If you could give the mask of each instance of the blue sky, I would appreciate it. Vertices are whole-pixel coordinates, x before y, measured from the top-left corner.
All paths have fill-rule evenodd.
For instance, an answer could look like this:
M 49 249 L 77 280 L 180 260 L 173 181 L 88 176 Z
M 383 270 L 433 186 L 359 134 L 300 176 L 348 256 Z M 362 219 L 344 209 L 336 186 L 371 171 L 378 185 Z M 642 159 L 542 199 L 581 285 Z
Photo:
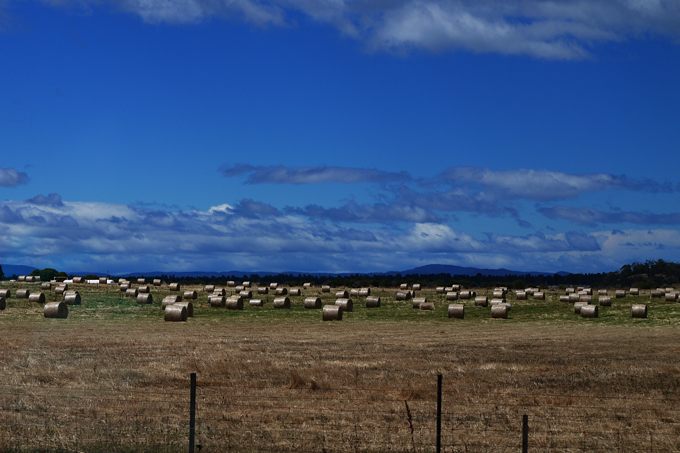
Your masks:
M 609 271 L 631 261 L 661 258 L 680 261 L 680 3 L 669 0 L 545 1 L 329 0 L 120 0 L 0 0 L 0 262 L 113 272 L 165 270 L 383 271 L 434 263 L 549 271 Z

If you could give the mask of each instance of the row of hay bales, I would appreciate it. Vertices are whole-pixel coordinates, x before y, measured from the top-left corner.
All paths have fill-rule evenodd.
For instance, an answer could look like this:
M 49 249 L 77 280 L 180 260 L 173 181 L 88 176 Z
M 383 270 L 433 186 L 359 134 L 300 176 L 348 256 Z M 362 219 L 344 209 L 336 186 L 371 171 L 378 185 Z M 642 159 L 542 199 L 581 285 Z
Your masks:
M 61 292 L 62 297 L 62 301 L 54 301 L 46 302 L 46 297 L 44 292 L 31 292 L 27 289 L 19 289 L 15 291 L 15 299 L 27 299 L 31 302 L 36 303 L 43 304 L 43 314 L 45 318 L 59 318 L 64 319 L 68 317 L 68 305 L 81 305 L 81 297 L 79 292 L 74 290 L 65 290 Z M 0 292 L 0 310 L 4 310 L 7 305 L 7 300 L 11 298 L 11 290 L 3 288 Z

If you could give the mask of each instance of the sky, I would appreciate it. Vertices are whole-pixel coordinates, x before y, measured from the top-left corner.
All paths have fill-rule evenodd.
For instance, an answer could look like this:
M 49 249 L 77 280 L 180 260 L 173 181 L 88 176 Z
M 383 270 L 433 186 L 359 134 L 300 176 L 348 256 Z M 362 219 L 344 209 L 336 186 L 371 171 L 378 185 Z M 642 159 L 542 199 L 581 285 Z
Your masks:
M 432 263 L 532 271 L 604 272 L 631 262 L 655 259 L 680 260 L 680 2 L 673 0 L 317 0 L 0 0 L 0 263 L 113 273 L 152 271 L 259 271 L 370 272 L 401 270 Z

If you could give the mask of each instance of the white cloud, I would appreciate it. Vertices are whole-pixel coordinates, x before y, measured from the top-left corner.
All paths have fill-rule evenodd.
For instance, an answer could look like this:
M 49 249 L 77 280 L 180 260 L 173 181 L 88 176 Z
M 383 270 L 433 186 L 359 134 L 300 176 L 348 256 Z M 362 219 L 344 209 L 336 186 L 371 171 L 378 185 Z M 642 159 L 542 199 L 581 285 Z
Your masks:
M 550 59 L 575 59 L 587 57 L 596 43 L 627 40 L 641 35 L 654 34 L 678 40 L 680 36 L 680 2 L 674 0 L 525 0 L 508 2 L 504 0 L 394 0 L 377 2 L 368 0 L 129 0 L 109 2 L 152 23 L 195 23 L 213 17 L 236 17 L 260 25 L 292 25 L 301 14 L 315 21 L 333 26 L 346 35 L 363 40 L 375 49 L 401 50 L 406 49 L 452 50 L 519 55 Z M 51 4 L 100 5 L 104 0 L 43 0 Z

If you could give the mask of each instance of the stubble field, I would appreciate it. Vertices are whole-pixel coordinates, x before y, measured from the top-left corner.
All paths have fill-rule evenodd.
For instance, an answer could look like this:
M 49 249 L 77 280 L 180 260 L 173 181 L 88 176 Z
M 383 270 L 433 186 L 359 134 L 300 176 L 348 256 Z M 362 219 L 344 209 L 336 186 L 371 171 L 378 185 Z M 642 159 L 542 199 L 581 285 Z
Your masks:
M 198 373 L 197 442 L 204 451 L 434 451 L 437 373 L 443 374 L 442 451 L 519 451 L 522 415 L 528 415 L 530 451 L 680 451 L 680 344 L 680 305 L 645 295 L 614 300 L 612 308 L 602 307 L 598 319 L 583 319 L 574 314 L 572 305 L 556 301 L 560 291 L 549 292 L 545 301 L 514 301 L 509 320 L 491 320 L 488 309 L 466 302 L 466 320 L 447 319 L 444 297 L 427 288 L 420 293 L 435 302 L 435 311 L 413 310 L 410 302 L 394 301 L 395 288 L 378 291 L 384 300 L 380 308 L 368 309 L 356 298 L 354 311 L 341 322 L 322 322 L 320 310 L 305 310 L 300 304 L 305 295 L 322 295 L 326 304 L 335 298 L 312 287 L 293 299 L 293 309 L 274 310 L 267 295 L 265 307 L 231 311 L 209 307 L 200 287 L 194 316 L 185 323 L 164 322 L 159 303 L 169 288 L 153 288 L 154 305 L 140 305 L 121 296 L 116 286 L 93 287 L 77 285 L 84 303 L 71 307 L 68 320 L 43 319 L 42 306 L 11 297 L 0 317 L 4 343 L 0 355 L 0 440 L 1 450 L 102 451 L 185 451 L 188 445 L 189 373 Z M 630 305 L 635 302 L 650 302 L 649 319 L 630 319 Z M 59 298 L 46 290 L 47 300 Z M 18 285 L 1 285 L 14 291 Z

